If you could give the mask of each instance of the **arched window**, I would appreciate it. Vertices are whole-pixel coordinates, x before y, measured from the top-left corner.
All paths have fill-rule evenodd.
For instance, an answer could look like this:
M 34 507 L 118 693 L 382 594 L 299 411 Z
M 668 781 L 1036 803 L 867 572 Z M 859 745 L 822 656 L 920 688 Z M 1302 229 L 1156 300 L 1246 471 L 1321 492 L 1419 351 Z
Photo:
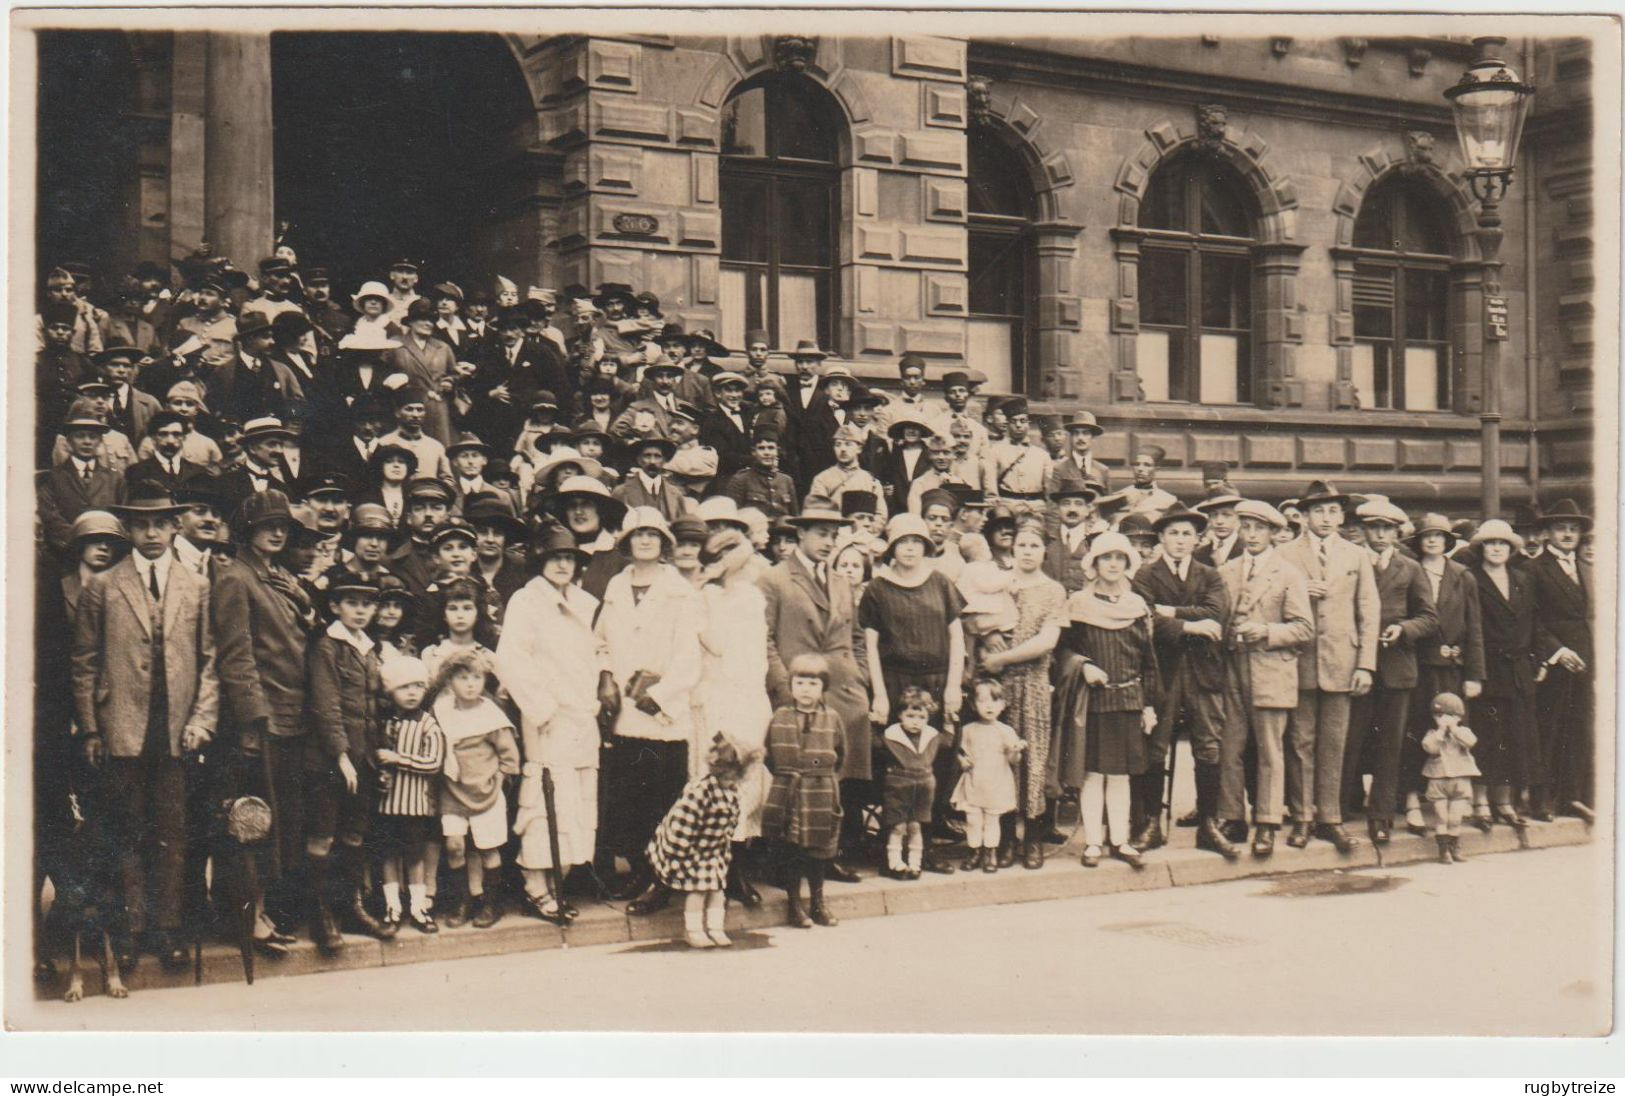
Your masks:
M 1036 197 L 1015 151 L 987 126 L 973 126 L 968 133 L 969 158 L 968 175 L 969 360 L 989 376 L 988 387 L 1003 391 L 1024 391 L 1036 328 L 1032 305 L 1038 287 L 1033 226 L 1036 214 Z
M 1152 176 L 1139 212 L 1139 226 L 1143 231 L 1138 277 L 1141 328 L 1137 342 L 1138 371 L 1146 399 L 1213 404 L 1247 403 L 1252 401 L 1252 252 L 1256 209 L 1245 181 L 1227 163 L 1210 156 L 1189 153 L 1162 164 Z
M 1452 407 L 1448 336 L 1451 235 L 1435 197 L 1420 182 L 1395 175 L 1370 190 L 1354 226 L 1353 243 L 1356 253 L 1353 294 L 1354 335 L 1352 379 L 1363 407 L 1423 411 Z
M 838 164 L 843 117 L 834 99 L 811 79 L 796 73 L 769 73 L 740 85 L 725 105 L 722 118 L 721 205 L 723 232 L 721 283 L 721 338 L 729 348 L 743 349 L 748 330 L 767 329 L 774 347 L 789 348 L 802 339 L 816 339 L 820 346 L 832 349 L 838 295 L 836 291 L 834 229 L 838 221 Z

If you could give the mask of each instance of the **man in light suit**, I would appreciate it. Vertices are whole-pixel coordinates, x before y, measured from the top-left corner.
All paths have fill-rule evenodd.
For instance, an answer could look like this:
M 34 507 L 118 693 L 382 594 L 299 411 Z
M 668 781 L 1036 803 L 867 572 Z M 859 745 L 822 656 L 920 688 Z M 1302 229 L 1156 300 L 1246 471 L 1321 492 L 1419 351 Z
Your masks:
M 1398 551 L 1399 533 L 1407 518 L 1402 509 L 1387 501 L 1371 501 L 1361 505 L 1355 513 L 1365 528 L 1379 599 L 1379 647 L 1372 689 L 1352 702 L 1343 771 L 1344 809 L 1355 809 L 1363 797 L 1364 748 L 1369 734 L 1375 736 L 1370 767 L 1373 776 L 1367 815 L 1370 837 L 1376 845 L 1388 844 L 1399 793 L 1399 764 L 1412 693 L 1418 681 L 1417 648 L 1439 631 L 1431 587 L 1419 563 Z
M 74 704 L 85 761 L 102 771 L 101 799 L 109 831 L 122 841 L 120 865 L 129 932 L 117 932 L 115 947 L 121 967 L 135 965 L 138 944 L 144 944 L 171 970 L 185 967 L 189 953 L 181 937 L 185 851 L 185 779 L 182 757 L 209 742 L 215 730 L 219 697 L 208 582 L 178 564 L 172 552 L 180 509 L 162 488 L 147 485 L 114 511 L 124 523 L 134 550 L 129 558 L 87 581 L 78 605 L 71 669 Z
M 801 515 L 787 519 L 798 529 L 798 546 L 789 558 L 765 571 L 758 581 L 767 603 L 768 694 L 776 708 L 791 703 L 787 666 L 800 654 L 820 653 L 830 664 L 830 681 L 823 698 L 840 719 L 846 731 L 841 777 L 843 806 L 854 811 L 856 793 L 872 778 L 868 688 L 855 653 L 859 634 L 852 591 L 846 579 L 834 572 L 828 563 L 838 532 L 850 523 L 839 512 L 826 508 L 807 508 Z M 849 819 L 842 827 L 843 852 L 848 851 L 860 828 Z M 837 863 L 830 864 L 829 877 L 853 882 L 857 873 Z
M 1307 576 L 1315 624 L 1313 640 L 1298 659 L 1299 699 L 1288 737 L 1287 792 L 1294 822 L 1288 845 L 1299 849 L 1308 843 L 1312 822 L 1316 833 L 1346 854 L 1360 844 L 1342 828 L 1341 784 L 1351 698 L 1370 692 L 1377 660 L 1380 605 L 1370 553 L 1338 534 L 1349 498 L 1324 481 L 1313 482 L 1298 503 L 1308 523 L 1305 535 L 1279 548 L 1282 558 Z
M 1250 735 L 1257 752 L 1257 796 L 1254 806 L 1255 833 L 1251 852 L 1258 858 L 1270 857 L 1282 815 L 1286 770 L 1283 745 L 1288 720 L 1298 703 L 1299 648 L 1314 638 L 1308 587 L 1302 573 L 1284 560 L 1273 544 L 1274 532 L 1287 526 L 1286 518 L 1267 503 L 1245 499 L 1237 506 L 1244 554 L 1219 568 L 1232 606 L 1227 638 L 1231 653 L 1228 695 L 1232 714 L 1223 737 L 1220 812 L 1227 822 L 1244 821 L 1244 752 Z

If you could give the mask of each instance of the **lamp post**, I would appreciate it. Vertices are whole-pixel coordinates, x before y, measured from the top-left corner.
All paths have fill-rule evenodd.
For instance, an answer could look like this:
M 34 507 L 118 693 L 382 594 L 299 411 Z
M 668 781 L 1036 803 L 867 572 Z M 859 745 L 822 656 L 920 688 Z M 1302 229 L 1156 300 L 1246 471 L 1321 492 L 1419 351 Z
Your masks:
M 1500 512 L 1501 343 L 1507 339 L 1508 310 L 1501 292 L 1499 252 L 1503 236 L 1499 206 L 1510 184 L 1529 104 L 1535 90 L 1497 55 L 1507 42 L 1504 37 L 1475 38 L 1476 58 L 1455 85 L 1443 93 L 1450 102 L 1471 190 L 1479 202 L 1477 229 L 1482 261 L 1483 315 L 1481 429 L 1481 517 L 1496 517 Z

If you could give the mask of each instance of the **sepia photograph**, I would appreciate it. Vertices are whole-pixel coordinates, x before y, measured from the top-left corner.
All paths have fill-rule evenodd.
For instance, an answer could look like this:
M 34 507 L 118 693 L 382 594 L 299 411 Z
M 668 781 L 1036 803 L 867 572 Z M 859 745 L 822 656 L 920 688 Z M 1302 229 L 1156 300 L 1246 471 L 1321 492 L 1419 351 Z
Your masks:
M 1612 15 L 123 7 L 10 11 L 10 261 L 4 1025 L 14 1032 L 556 1032 L 1251 1036 L 1610 1036 L 1614 1025 L 1621 26 Z

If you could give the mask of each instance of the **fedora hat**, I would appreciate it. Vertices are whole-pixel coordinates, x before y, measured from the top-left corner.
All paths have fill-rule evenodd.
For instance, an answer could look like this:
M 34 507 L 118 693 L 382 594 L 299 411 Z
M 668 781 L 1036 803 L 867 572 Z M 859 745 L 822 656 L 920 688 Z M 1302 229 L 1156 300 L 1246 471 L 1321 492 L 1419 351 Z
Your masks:
M 1550 508 L 1540 513 L 1536 519 L 1536 528 L 1543 528 L 1557 521 L 1572 521 L 1580 523 L 1583 529 L 1590 529 L 1594 523 L 1592 517 L 1584 513 L 1573 499 L 1564 498 L 1559 500 Z
M 1137 511 L 1126 514 L 1119 520 L 1116 531 L 1127 537 L 1142 537 L 1153 540 L 1157 535 L 1151 515 L 1144 512 Z
M 665 459 L 670 460 L 675 453 L 677 448 L 676 443 L 670 438 L 661 433 L 631 438 L 626 444 L 626 452 L 635 459 L 644 449 L 652 445 L 659 447 L 662 451 Z
M 251 336 L 262 333 L 269 333 L 274 334 L 274 326 L 265 313 L 258 311 L 246 311 L 238 318 L 236 328 L 236 340 L 241 341 Z
M 829 356 L 819 348 L 815 340 L 801 339 L 793 350 L 789 351 L 788 356 L 794 359 L 800 358 L 804 359 L 808 358 L 822 360 Z
M 1151 526 L 1154 532 L 1159 535 L 1167 526 L 1180 521 L 1188 521 L 1193 523 L 1198 534 L 1205 530 L 1209 522 L 1208 516 L 1197 508 L 1188 508 L 1181 506 L 1175 506 L 1162 514 L 1153 521 Z
M 1340 492 L 1328 481 L 1312 481 L 1297 501 L 1299 508 L 1306 511 L 1312 506 L 1318 503 L 1334 502 L 1347 508 L 1351 501 L 1351 496 Z
M 460 434 L 452 444 L 446 447 L 446 453 L 449 458 L 464 450 L 477 450 L 489 456 L 491 455 L 491 448 L 472 432 L 465 432 Z
M 1105 430 L 1098 424 L 1095 414 L 1086 410 L 1079 410 L 1072 413 L 1064 424 L 1066 430 L 1084 430 L 1096 436 L 1103 434 Z
M 100 366 L 105 365 L 114 360 L 121 359 L 127 359 L 132 362 L 136 362 L 146 355 L 138 348 L 127 345 L 115 345 L 104 349 L 94 356 L 95 363 Z
M 479 491 L 465 497 L 463 505 L 463 517 L 471 526 L 492 525 L 503 529 L 513 542 L 523 537 L 525 530 L 524 523 L 520 521 L 508 497 L 493 491 Z
M 1424 536 L 1430 533 L 1441 533 L 1446 538 L 1445 551 L 1447 555 L 1454 547 L 1460 544 L 1462 539 L 1451 521 L 1444 515 L 1434 512 L 1430 512 L 1423 515 L 1414 532 L 1407 542 L 1411 548 L 1419 554 L 1421 541 Z
M 1474 546 L 1497 540 L 1507 542 L 1515 552 L 1522 552 L 1525 543 L 1524 538 L 1514 530 L 1510 524 L 1503 519 L 1495 518 L 1483 522 L 1470 538 L 1470 543 Z
M 1241 496 L 1232 490 L 1219 493 L 1203 499 L 1194 504 L 1190 509 L 1200 512 L 1205 516 L 1211 511 L 1239 505 L 1243 500 Z
M 674 372 L 680 374 L 686 372 L 686 368 L 680 363 L 663 354 L 660 358 L 646 366 L 644 370 L 646 374 L 653 374 L 657 372 Z
M 707 357 L 727 358 L 730 354 L 729 350 L 716 339 L 714 332 L 709 329 L 700 328 L 686 335 L 685 341 L 690 347 L 697 345 L 703 346 Z
M 850 524 L 850 520 L 826 501 L 809 500 L 809 505 L 804 508 L 801 513 L 787 519 L 789 523 L 799 528 L 824 525 L 846 526 Z

